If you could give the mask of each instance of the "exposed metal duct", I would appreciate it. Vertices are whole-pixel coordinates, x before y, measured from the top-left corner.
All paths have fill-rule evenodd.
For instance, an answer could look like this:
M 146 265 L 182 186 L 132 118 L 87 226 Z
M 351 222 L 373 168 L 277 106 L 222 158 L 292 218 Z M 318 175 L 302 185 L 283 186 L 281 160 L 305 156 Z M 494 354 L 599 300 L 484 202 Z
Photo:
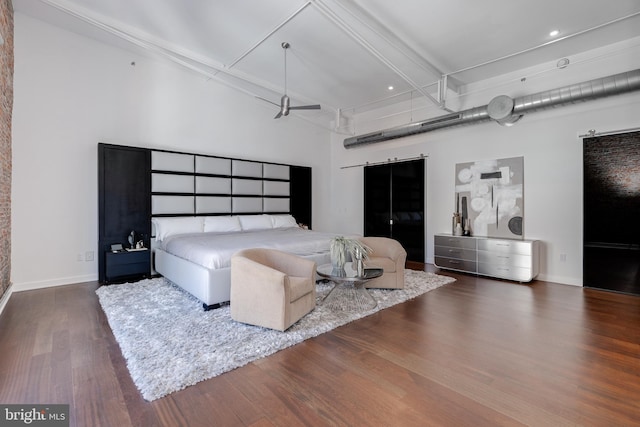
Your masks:
M 493 120 L 502 125 L 511 126 L 526 113 L 547 109 L 554 107 L 640 90 L 640 69 L 626 72 L 554 89 L 512 99 L 508 96 L 502 95 L 492 99 L 488 105 L 473 108 L 376 132 L 344 139 L 344 148 L 351 148 L 366 144 L 370 144 L 453 126 L 483 122 Z

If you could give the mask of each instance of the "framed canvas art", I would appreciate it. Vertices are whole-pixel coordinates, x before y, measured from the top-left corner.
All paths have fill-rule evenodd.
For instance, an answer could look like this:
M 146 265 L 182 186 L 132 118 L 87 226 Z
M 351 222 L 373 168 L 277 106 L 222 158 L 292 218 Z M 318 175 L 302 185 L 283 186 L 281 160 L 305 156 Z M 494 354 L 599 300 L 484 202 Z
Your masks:
M 466 232 L 471 235 L 478 236 L 519 239 L 523 238 L 524 201 L 523 186 L 523 179 L 524 157 L 519 157 L 479 161 L 457 164 L 455 182 L 455 213 L 459 214 Z

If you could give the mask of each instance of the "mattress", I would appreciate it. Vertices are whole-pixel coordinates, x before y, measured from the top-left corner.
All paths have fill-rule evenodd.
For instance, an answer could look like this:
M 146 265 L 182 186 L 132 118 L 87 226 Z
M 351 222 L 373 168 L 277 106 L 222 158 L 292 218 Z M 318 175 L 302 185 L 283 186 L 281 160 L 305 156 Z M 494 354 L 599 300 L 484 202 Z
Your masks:
M 250 248 L 271 248 L 301 256 L 311 256 L 329 252 L 331 238 L 335 237 L 335 234 L 312 231 L 297 227 L 283 228 L 240 232 L 222 233 L 215 232 L 209 233 L 198 233 L 174 235 L 167 238 L 160 243 L 160 247 L 166 252 L 209 269 L 218 269 L 230 267 L 231 257 L 240 250 Z

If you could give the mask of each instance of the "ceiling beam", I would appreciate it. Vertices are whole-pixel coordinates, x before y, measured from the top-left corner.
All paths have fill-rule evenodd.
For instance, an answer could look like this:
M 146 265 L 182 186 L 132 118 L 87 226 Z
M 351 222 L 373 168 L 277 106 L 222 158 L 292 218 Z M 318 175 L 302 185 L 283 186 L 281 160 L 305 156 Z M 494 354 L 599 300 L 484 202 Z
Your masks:
M 288 17 L 283 20 L 282 22 L 277 25 L 269 32 L 259 40 L 251 47 L 230 63 L 226 68 L 232 68 L 239 62 L 252 52 L 263 43 L 267 40 L 275 33 L 288 23 L 312 3 L 309 1 L 302 6 Z
M 335 4 L 338 6 L 361 24 L 373 32 L 396 50 L 401 53 L 414 64 L 421 68 L 426 72 L 438 76 L 444 75 L 443 71 L 431 61 L 423 56 L 414 49 L 386 26 L 379 20 L 373 16 L 364 8 L 352 0 L 342 0 Z
M 549 41 L 538 45 L 496 58 L 471 66 L 456 70 L 446 74 L 450 76 L 498 62 L 523 54 L 563 41 L 576 37 L 610 25 L 635 17 L 640 16 L 640 12 L 636 12 L 622 17 L 617 18 L 607 22 L 561 37 Z
M 136 34 L 123 28 L 120 23 L 111 22 L 103 17 L 78 8 L 69 3 L 58 0 L 38 0 L 42 3 L 105 32 L 128 42 L 146 51 L 169 60 L 188 69 L 255 98 L 262 98 L 249 89 L 240 86 L 222 78 L 218 74 L 226 75 L 231 78 L 236 79 L 258 88 L 277 94 L 281 93 L 281 88 L 264 81 L 235 70 L 189 51 L 166 43 L 144 34 Z M 283 25 L 308 6 L 308 2 L 280 25 Z M 337 112 L 335 107 L 328 105 L 324 102 L 324 107 Z
M 444 109 L 445 107 L 441 100 L 435 98 L 396 65 L 376 47 L 366 39 L 344 19 L 322 0 L 314 0 L 313 5 L 328 19 L 352 39 L 402 79 L 414 89 L 434 104 L 439 107 Z M 398 51 L 408 58 L 413 59 L 408 55 L 402 49 L 398 49 L 397 44 L 391 41 L 378 31 L 374 29 L 367 23 L 363 22 L 360 16 L 357 16 L 343 7 L 349 14 L 374 32 Z M 440 77 L 444 74 L 429 63 L 429 73 L 436 73 Z

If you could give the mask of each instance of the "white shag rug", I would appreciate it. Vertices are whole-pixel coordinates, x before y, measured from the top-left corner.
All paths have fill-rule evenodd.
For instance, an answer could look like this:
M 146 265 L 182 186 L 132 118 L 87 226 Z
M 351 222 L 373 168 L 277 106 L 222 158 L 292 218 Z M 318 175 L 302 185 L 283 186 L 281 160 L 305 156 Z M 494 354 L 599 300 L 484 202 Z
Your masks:
M 117 341 L 126 360 L 132 379 L 146 400 L 151 401 L 236 368 L 380 310 L 411 299 L 456 280 L 450 277 L 406 269 L 405 274 L 405 290 L 368 290 L 378 302 L 377 308 L 359 312 L 337 310 L 323 304 L 323 299 L 334 285 L 330 283 L 317 283 L 317 305 L 314 310 L 284 332 L 238 323 L 231 319 L 229 305 L 205 312 L 198 300 L 164 278 L 157 278 L 117 285 L 101 286 L 96 292 Z

